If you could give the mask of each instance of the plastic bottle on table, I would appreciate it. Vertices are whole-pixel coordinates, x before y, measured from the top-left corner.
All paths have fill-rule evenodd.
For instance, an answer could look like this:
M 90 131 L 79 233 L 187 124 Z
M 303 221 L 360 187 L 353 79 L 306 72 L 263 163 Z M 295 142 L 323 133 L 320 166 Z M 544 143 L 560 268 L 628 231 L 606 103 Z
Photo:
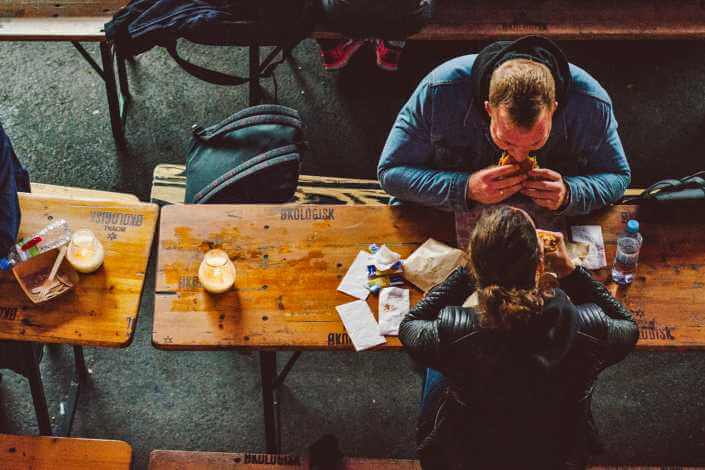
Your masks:
M 639 254 L 643 240 L 642 236 L 639 232 L 639 221 L 631 219 L 627 222 L 626 229 L 624 233 L 620 235 L 617 241 L 617 247 L 615 259 L 612 271 L 612 279 L 617 283 L 621 285 L 626 285 L 631 283 L 634 277 L 637 267 Z
M 35 235 L 20 241 L 12 247 L 8 255 L 4 258 L 0 258 L 0 269 L 7 271 L 17 264 L 25 261 L 42 253 L 62 246 L 70 242 L 71 236 L 71 232 L 68 224 L 65 220 L 61 219 L 51 223 Z

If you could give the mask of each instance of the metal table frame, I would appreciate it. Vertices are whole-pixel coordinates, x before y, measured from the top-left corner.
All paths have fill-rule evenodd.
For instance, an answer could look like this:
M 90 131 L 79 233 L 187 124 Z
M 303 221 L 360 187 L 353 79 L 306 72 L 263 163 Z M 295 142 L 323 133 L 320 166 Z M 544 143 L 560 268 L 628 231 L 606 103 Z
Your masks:
M 30 387 L 40 434 L 50 436 L 54 435 L 64 437 L 70 436 L 81 387 L 86 384 L 88 377 L 82 346 L 73 346 L 74 364 L 74 373 L 69 386 L 69 390 L 67 398 L 58 404 L 56 434 L 52 429 L 51 421 L 39 365 L 42 357 L 43 343 L 6 341 L 0 343 L 0 369 L 10 369 L 28 379 Z

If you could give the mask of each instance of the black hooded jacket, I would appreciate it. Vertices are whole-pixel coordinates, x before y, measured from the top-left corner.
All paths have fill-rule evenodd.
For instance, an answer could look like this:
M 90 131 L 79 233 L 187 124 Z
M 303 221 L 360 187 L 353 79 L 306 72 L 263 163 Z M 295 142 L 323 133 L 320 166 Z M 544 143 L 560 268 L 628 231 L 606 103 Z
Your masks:
M 595 447 L 597 439 L 590 409 L 590 400 L 596 378 L 603 369 L 623 359 L 633 348 L 638 338 L 638 329 L 628 310 L 581 267 L 562 280 L 560 289 L 555 289 L 553 297 L 546 300 L 542 314 L 526 328 L 519 331 L 500 331 L 483 327 L 476 309 L 459 307 L 474 289 L 467 272 L 461 269 L 452 274 L 445 282 L 431 290 L 410 312 L 401 323 L 399 336 L 407 351 L 419 364 L 441 371 L 446 381 L 432 393 L 422 411 L 417 431 L 418 451 L 424 469 L 487 468 L 583 468 L 590 447 Z
M 556 99 L 559 104 L 559 110 L 571 86 L 572 80 L 568 60 L 562 51 L 554 42 L 547 38 L 538 36 L 527 36 L 514 41 L 500 41 L 490 44 L 480 52 L 474 63 L 472 73 L 472 89 L 475 103 L 482 115 L 486 115 L 483 104 L 488 100 L 491 75 L 495 69 L 505 62 L 514 59 L 528 59 L 546 65 L 552 73 L 556 86 Z

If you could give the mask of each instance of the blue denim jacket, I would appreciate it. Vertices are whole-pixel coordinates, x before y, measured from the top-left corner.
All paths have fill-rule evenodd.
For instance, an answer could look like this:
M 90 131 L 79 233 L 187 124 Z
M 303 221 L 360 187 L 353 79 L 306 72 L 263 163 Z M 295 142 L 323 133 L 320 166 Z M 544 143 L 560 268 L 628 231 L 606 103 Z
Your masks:
M 454 211 L 464 211 L 470 208 L 466 196 L 467 182 L 471 173 L 496 163 L 502 152 L 491 139 L 488 118 L 474 105 L 471 87 L 472 67 L 477 54 L 455 58 L 439 66 L 424 78 L 399 114 L 384 147 L 378 166 L 378 178 L 383 188 L 396 199 Z M 563 175 L 570 192 L 570 202 L 562 212 L 568 215 L 587 213 L 619 200 L 630 183 L 631 172 L 617 130 L 617 124 L 608 94 L 593 77 L 577 66 L 570 64 L 573 83 L 565 100 L 554 115 L 551 133 L 546 145 L 535 154 L 541 167 L 552 169 Z

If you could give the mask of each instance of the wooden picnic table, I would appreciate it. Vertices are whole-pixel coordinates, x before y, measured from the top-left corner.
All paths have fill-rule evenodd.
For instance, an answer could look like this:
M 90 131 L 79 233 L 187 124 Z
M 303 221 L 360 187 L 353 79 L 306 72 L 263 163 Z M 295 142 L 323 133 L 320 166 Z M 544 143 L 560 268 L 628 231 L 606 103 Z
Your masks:
M 132 448 L 126 442 L 111 440 L 25 436 L 0 434 L 0 468 L 16 470 L 52 470 L 56 469 L 87 470 L 130 470 L 132 461 Z
M 370 243 L 385 244 L 405 257 L 430 237 L 454 245 L 455 232 L 452 214 L 422 208 L 375 206 L 324 206 L 220 205 L 206 206 L 175 205 L 162 208 L 154 318 L 153 343 L 156 348 L 178 350 L 256 349 L 260 351 L 267 452 L 277 451 L 273 393 L 281 383 L 302 350 L 353 350 L 352 345 L 334 307 L 356 299 L 337 291 L 336 287 L 359 251 L 367 248 Z M 705 279 L 705 222 L 688 216 L 661 218 L 635 206 L 619 205 L 591 215 L 570 220 L 570 224 L 598 224 L 602 226 L 609 265 L 613 261 L 617 237 L 629 217 L 640 219 L 645 242 L 636 279 L 630 287 L 618 289 L 609 282 L 608 287 L 633 311 L 641 332 L 640 349 L 701 349 L 705 347 Z M 208 294 L 199 285 L 197 273 L 204 252 L 215 247 L 224 249 L 234 261 L 237 270 L 236 289 L 218 296 Z M 279 349 L 297 351 L 277 377 L 276 353 Z M 386 344 L 378 349 L 401 349 L 398 337 L 388 337 Z M 412 306 L 422 296 L 421 291 L 410 285 Z M 378 297 L 370 296 L 367 301 L 376 316 Z M 594 273 L 598 279 L 607 281 L 609 268 Z
M 11 368 L 29 379 L 41 434 L 52 434 L 47 406 L 38 365 L 37 343 L 56 343 L 73 345 L 75 360 L 75 377 L 71 384 L 62 420 L 58 425 L 58 435 L 69 435 L 80 388 L 87 378 L 82 346 L 93 346 L 119 348 L 127 347 L 133 339 L 158 212 L 156 205 L 123 200 L 114 201 L 28 194 L 20 194 L 20 204 L 22 212 L 21 238 L 35 233 L 52 221 L 65 219 L 73 230 L 90 228 L 104 246 L 105 256 L 103 267 L 93 274 L 79 276 L 79 283 L 72 291 L 43 304 L 33 304 L 25 295 L 11 273 L 0 273 L 0 367 Z
M 24 294 L 11 273 L 0 273 L 0 340 L 26 341 L 120 348 L 128 346 L 132 339 L 136 324 L 141 296 L 158 213 L 157 207 L 152 204 L 133 202 L 89 201 L 23 194 L 19 197 L 23 217 L 19 236 L 28 236 L 38 231 L 53 220 L 66 219 L 73 230 L 87 228 L 93 231 L 105 248 L 105 259 L 103 267 L 93 274 L 81 275 L 79 283 L 75 290 L 45 304 L 34 305 Z
M 239 205 L 203 206 L 175 205 L 162 208 L 153 337 L 154 346 L 166 349 L 223 349 L 240 348 L 288 350 L 323 349 L 353 349 L 334 307 L 355 299 L 335 289 L 358 252 L 373 242 L 384 243 L 405 256 L 430 237 L 452 244 L 455 235 L 451 215 L 431 210 L 373 206 L 293 206 Z M 691 218 L 651 220 L 647 211 L 636 206 L 620 205 L 586 216 L 572 219 L 571 224 L 600 224 L 603 228 L 608 264 L 613 261 L 617 238 L 629 216 L 641 220 L 641 231 L 645 239 L 636 280 L 630 287 L 618 289 L 608 281 L 609 288 L 631 309 L 640 325 L 641 335 L 638 347 L 642 349 L 705 349 L 705 226 L 705 221 Z M 208 295 L 198 284 L 197 273 L 203 253 L 213 247 L 224 248 L 233 259 L 237 270 L 236 290 L 219 296 Z M 397 338 L 389 338 L 384 348 L 401 348 Z M 594 272 L 597 278 L 606 281 L 609 275 L 609 268 Z M 367 300 L 373 312 L 377 312 L 377 297 L 371 295 Z M 412 303 L 420 298 L 420 291 L 411 286 Z

